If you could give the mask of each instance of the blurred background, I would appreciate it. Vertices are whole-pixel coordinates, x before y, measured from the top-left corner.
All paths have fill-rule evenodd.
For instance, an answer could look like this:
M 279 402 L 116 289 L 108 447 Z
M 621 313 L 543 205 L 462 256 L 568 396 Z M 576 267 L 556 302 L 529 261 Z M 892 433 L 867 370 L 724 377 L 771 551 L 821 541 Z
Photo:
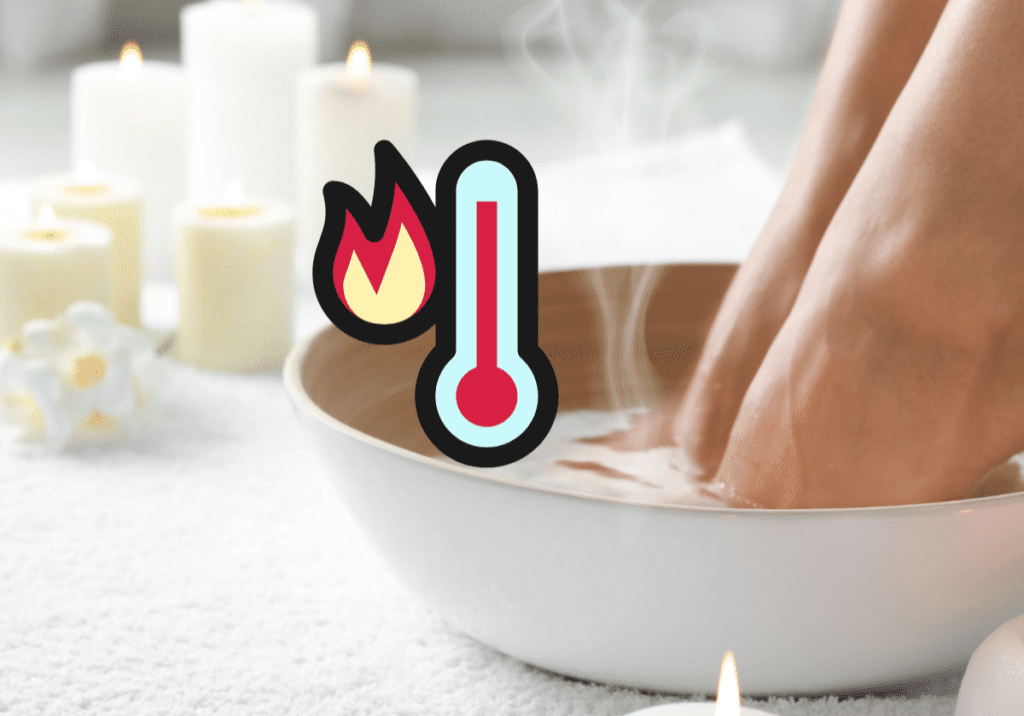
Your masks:
M 322 58 L 326 61 L 343 59 L 353 38 L 367 39 L 375 59 L 399 62 L 418 70 L 421 80 L 418 165 L 436 168 L 457 145 L 486 136 L 512 143 L 535 162 L 559 160 L 667 139 L 732 119 L 740 121 L 762 160 L 782 174 L 792 155 L 839 7 L 837 0 L 488 0 L 305 0 L 320 10 Z M 76 63 L 115 56 L 124 41 L 137 40 L 148 58 L 177 59 L 180 0 L 0 0 L 0 179 L 68 168 L 68 73 Z

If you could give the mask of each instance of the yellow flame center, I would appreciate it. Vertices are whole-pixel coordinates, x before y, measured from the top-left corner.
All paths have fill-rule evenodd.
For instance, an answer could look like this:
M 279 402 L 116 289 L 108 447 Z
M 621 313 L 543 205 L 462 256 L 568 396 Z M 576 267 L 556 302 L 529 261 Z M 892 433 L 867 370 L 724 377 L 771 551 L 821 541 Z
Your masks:
M 346 62 L 346 73 L 353 88 L 360 92 L 364 90 L 372 69 L 372 61 L 368 44 L 362 40 L 357 40 L 351 45 Z
M 346 302 L 352 312 L 365 321 L 381 325 L 396 324 L 412 316 L 419 308 L 426 290 L 426 281 L 422 263 L 404 223 L 400 229 L 395 247 L 381 282 L 379 291 L 375 291 L 358 257 L 357 253 L 353 251 L 343 282 L 343 291 Z

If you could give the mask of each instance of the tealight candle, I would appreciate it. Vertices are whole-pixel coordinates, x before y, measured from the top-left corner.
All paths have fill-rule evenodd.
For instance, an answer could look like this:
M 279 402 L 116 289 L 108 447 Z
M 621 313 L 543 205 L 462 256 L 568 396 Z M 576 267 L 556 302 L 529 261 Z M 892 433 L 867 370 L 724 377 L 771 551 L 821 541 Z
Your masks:
M 217 204 L 201 203 L 182 206 L 176 211 L 175 220 L 178 234 L 176 267 L 180 294 L 180 317 L 174 347 L 179 359 L 202 368 L 239 372 L 263 372 L 277 369 L 282 365 L 292 342 L 293 274 L 295 239 L 293 211 L 280 202 L 245 200 L 238 184 L 232 184 L 224 200 Z
M 203 201 L 218 195 L 229 182 L 237 179 L 253 194 L 291 203 L 295 200 L 295 96 L 299 73 L 315 63 L 318 53 L 318 23 L 315 9 L 305 4 L 283 0 L 209 0 L 184 7 L 181 12 L 182 57 L 189 83 L 190 113 L 187 152 L 189 199 Z
M 109 227 L 112 234 L 110 261 L 110 309 L 119 323 L 136 327 L 140 326 L 140 299 L 142 279 L 142 199 L 138 183 L 129 178 L 109 175 L 97 175 L 91 166 L 85 165 L 75 174 L 54 175 L 40 179 L 32 186 L 32 198 L 35 211 L 44 203 L 51 205 L 58 217 L 96 221 Z
M 304 71 L 300 77 L 298 95 L 297 174 L 299 240 L 304 263 L 310 263 L 322 230 L 325 215 L 322 190 L 327 181 L 340 181 L 355 187 L 369 201 L 372 196 L 375 173 L 373 146 L 382 139 L 390 140 L 409 162 L 413 161 L 415 145 L 418 78 L 412 70 L 394 65 L 373 62 L 366 42 L 358 41 L 352 45 L 346 62 L 323 65 Z
M 174 208 L 185 198 L 185 177 L 186 87 L 184 73 L 178 64 L 144 60 L 137 43 L 125 43 L 119 61 L 90 63 L 76 68 L 71 74 L 71 146 L 73 167 L 90 163 L 99 171 L 132 177 L 138 181 L 146 197 L 144 248 L 145 276 L 170 279 L 172 273 L 173 237 L 171 220 Z
M 626 716 L 774 716 L 765 711 L 741 706 L 737 672 L 733 654 L 730 650 L 724 657 L 721 669 L 716 702 L 673 703 L 642 709 Z
M 110 278 L 111 232 L 105 225 L 90 222 L 59 220 L 55 217 L 52 208 L 44 204 L 36 221 L 18 226 L 0 228 L 0 342 L 12 341 L 20 332 L 24 324 L 33 319 L 52 319 L 79 300 L 93 301 L 110 306 Z

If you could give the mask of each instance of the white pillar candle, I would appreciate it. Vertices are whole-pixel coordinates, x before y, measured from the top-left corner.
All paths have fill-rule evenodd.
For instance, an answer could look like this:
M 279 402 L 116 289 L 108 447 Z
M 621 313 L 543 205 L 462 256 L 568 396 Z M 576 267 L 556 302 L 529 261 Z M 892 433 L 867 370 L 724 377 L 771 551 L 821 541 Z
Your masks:
M 317 57 L 318 33 L 316 12 L 310 6 L 286 0 L 208 0 L 181 9 L 182 56 L 189 83 L 188 199 L 203 201 L 220 196 L 231 180 L 238 180 L 253 194 L 291 203 L 295 200 L 295 96 L 299 72 L 313 65 Z
M 185 170 L 186 92 L 184 74 L 178 64 L 143 61 L 141 52 L 133 42 L 123 48 L 120 62 L 98 62 L 77 67 L 71 75 L 71 142 L 73 167 L 89 163 L 99 171 L 130 176 L 138 181 L 146 197 L 144 244 L 145 276 L 170 279 L 172 273 L 173 241 L 172 212 L 185 197 Z
M 364 42 L 355 42 L 350 50 L 347 62 L 324 65 L 304 71 L 299 81 L 298 104 L 297 188 L 299 240 L 304 271 L 310 264 L 324 224 L 323 186 L 329 181 L 341 181 L 354 187 L 369 201 L 373 193 L 375 170 L 373 148 L 378 141 L 386 139 L 392 142 L 408 162 L 412 163 L 415 149 L 418 78 L 411 69 L 382 63 L 371 63 L 369 49 Z
M 57 220 L 49 207 L 43 207 L 37 221 L 0 229 L 0 343 L 13 340 L 29 320 L 54 318 L 76 301 L 93 301 L 110 306 L 110 274 L 111 232 L 106 226 L 92 222 Z
M 140 300 L 142 280 L 142 196 L 137 182 L 130 178 L 110 175 L 97 175 L 88 169 L 76 174 L 51 175 L 36 181 L 32 189 L 33 210 L 37 211 L 43 203 L 50 204 L 58 217 L 94 221 L 110 227 L 112 235 L 110 257 L 110 309 L 119 323 L 135 327 L 140 327 Z
M 243 200 L 239 189 L 218 204 L 202 203 L 179 207 L 175 219 L 178 234 L 176 267 L 180 294 L 180 317 L 174 347 L 179 359 L 202 368 L 238 372 L 263 372 L 279 369 L 292 344 L 293 277 L 295 234 L 293 211 L 280 202 Z

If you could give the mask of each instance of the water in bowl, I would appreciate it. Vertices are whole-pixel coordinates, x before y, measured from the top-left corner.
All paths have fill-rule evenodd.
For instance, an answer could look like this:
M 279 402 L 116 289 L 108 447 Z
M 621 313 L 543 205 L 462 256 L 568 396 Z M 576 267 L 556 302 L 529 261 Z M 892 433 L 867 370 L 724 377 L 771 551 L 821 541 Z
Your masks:
M 594 439 L 610 435 L 628 427 L 647 409 L 634 409 L 623 411 L 576 411 L 559 414 L 548 436 L 536 450 L 516 463 L 486 471 L 509 479 L 597 496 L 610 497 L 636 502 L 721 507 L 726 506 L 719 489 L 712 483 L 698 480 L 699 469 L 680 447 L 663 447 L 633 452 L 617 451 Z M 1021 475 L 1024 452 L 990 471 L 966 497 L 982 497 L 1024 491 L 1024 480 Z
M 697 480 L 699 471 L 684 451 L 676 447 L 663 447 L 634 452 L 617 451 L 594 440 L 627 428 L 646 411 L 642 408 L 624 411 L 576 411 L 559 414 L 547 438 L 529 455 L 513 464 L 488 470 L 489 473 L 535 485 L 541 485 L 594 495 L 647 503 L 653 502 L 705 506 L 725 506 L 712 485 Z

